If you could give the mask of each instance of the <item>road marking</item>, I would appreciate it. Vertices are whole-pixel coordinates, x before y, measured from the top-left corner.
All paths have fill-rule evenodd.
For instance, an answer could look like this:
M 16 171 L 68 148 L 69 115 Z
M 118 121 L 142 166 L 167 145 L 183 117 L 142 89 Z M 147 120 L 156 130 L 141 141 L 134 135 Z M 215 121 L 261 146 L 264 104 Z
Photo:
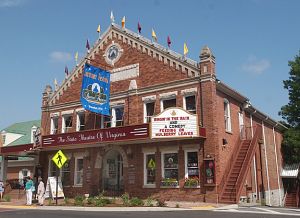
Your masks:
M 264 208 L 254 207 L 254 209 L 265 211 L 269 213 L 276 214 L 282 214 L 279 212 L 268 209 Z
M 208 210 L 215 209 L 215 207 L 210 205 L 206 206 L 199 206 L 191 207 L 191 209 L 198 210 Z

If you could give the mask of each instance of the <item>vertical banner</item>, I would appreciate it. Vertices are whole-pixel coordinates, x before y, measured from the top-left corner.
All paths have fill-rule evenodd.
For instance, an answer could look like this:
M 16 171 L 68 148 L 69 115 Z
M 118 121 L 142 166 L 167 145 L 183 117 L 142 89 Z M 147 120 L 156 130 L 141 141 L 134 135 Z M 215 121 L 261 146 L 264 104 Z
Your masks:
M 82 105 L 84 109 L 100 114 L 110 116 L 109 98 L 110 100 L 110 73 L 104 70 L 88 64 L 85 64 L 82 82 L 81 96 L 80 100 Z

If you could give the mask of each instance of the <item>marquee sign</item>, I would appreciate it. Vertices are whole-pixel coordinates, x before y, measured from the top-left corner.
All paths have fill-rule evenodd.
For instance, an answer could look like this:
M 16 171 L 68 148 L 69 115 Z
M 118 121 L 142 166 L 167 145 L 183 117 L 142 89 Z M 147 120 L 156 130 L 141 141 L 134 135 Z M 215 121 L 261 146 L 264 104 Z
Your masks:
M 197 116 L 189 113 L 181 108 L 177 108 L 173 107 L 174 108 L 169 108 L 164 111 L 158 115 L 151 118 L 151 138 L 186 138 L 199 137 L 199 128 L 197 118 Z
M 53 146 L 81 144 L 103 143 L 108 142 L 114 142 L 127 140 L 131 140 L 144 139 L 149 138 L 149 124 L 143 124 L 141 125 L 129 126 L 95 130 L 78 132 L 59 134 L 43 136 L 42 139 L 42 146 L 44 147 Z

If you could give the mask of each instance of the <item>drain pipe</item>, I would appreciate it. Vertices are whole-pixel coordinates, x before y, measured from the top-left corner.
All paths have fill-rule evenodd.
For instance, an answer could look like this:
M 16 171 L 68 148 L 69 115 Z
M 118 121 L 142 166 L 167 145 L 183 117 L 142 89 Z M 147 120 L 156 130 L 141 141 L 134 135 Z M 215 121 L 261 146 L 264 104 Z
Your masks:
M 274 128 L 279 124 L 277 122 L 276 124 L 273 128 L 273 139 L 274 143 L 275 157 L 276 164 L 277 174 L 277 178 L 279 193 L 279 206 L 282 206 L 281 195 L 280 181 L 279 172 L 278 164 L 277 151 L 277 146 L 276 141 L 275 132 Z
M 259 195 L 258 191 L 257 182 L 257 174 L 256 169 L 257 171 L 256 162 L 256 155 L 254 152 L 253 162 L 254 174 L 255 186 L 256 200 L 258 199 L 258 195 Z M 253 128 L 253 120 L 252 115 L 256 113 L 256 111 L 255 109 L 253 113 L 250 113 L 250 117 L 251 133 L 251 137 L 252 139 L 254 135 Z
M 264 121 L 262 121 L 262 127 L 264 147 L 264 152 L 265 160 L 266 170 L 267 178 L 268 190 L 269 194 L 268 192 L 269 200 L 269 206 L 273 206 L 271 204 L 270 186 L 270 182 L 269 178 L 268 165 L 266 146 L 266 140 L 264 126 Z M 267 118 L 266 116 L 265 121 L 268 120 L 268 116 Z

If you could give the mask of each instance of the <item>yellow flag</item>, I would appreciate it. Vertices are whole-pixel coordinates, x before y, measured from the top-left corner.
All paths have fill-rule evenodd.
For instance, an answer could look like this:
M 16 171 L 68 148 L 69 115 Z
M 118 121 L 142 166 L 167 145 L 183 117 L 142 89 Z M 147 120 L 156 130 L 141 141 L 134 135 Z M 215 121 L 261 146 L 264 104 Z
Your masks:
M 155 32 L 153 28 L 152 29 L 152 35 L 153 41 L 154 39 L 157 43 L 157 37 Z
M 76 63 L 78 60 L 78 52 L 76 52 L 75 57 Z
M 188 48 L 185 42 L 184 45 L 184 54 L 185 56 L 188 52 Z
M 101 30 L 100 25 L 98 25 L 97 31 L 99 34 Z
M 125 28 L 125 15 L 122 20 L 122 28 Z

